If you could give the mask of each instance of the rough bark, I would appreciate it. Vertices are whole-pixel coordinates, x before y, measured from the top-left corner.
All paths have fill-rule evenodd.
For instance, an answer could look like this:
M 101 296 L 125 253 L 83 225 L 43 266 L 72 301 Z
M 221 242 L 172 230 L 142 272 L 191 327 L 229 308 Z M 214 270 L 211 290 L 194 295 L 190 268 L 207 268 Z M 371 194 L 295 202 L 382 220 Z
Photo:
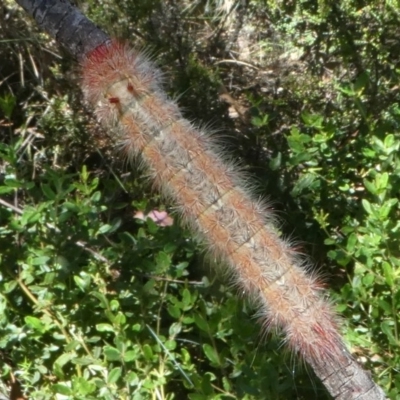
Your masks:
M 69 52 L 75 58 L 79 61 L 90 51 L 109 40 L 109 36 L 93 23 L 89 20 L 75 7 L 67 0 L 18 0 L 17 3 L 26 10 L 26 12 L 34 18 L 39 27 L 45 31 Z
M 340 400 L 360 399 L 365 400 L 376 400 L 385 398 L 383 391 L 372 380 L 368 372 L 364 371 L 344 346 L 339 334 L 335 331 L 328 331 L 324 328 L 332 325 L 332 320 L 323 320 L 309 325 L 309 330 L 313 331 L 310 337 L 316 337 L 315 341 L 325 344 L 323 353 L 312 347 L 316 345 L 310 340 L 306 345 L 308 353 L 304 350 L 304 345 L 297 345 L 296 341 L 291 347 L 304 356 L 323 383 L 333 398 Z M 49 33 L 57 42 L 68 50 L 74 58 L 81 61 L 95 49 L 104 44 L 111 43 L 109 36 L 96 26 L 66 0 L 16 0 L 36 21 L 41 28 Z M 153 124 L 155 130 L 163 130 L 162 121 L 159 125 L 149 122 L 147 127 L 151 136 Z M 111 104 L 122 104 L 122 100 L 116 91 L 116 96 L 109 99 Z M 274 281 L 275 285 L 280 285 L 290 278 L 290 274 L 280 276 L 280 282 Z M 293 259 L 288 248 L 288 254 L 278 254 L 279 258 L 288 258 L 290 263 Z M 270 319 L 274 321 L 274 312 L 279 316 L 279 311 L 270 306 Z M 305 310 L 297 311 L 303 320 L 309 313 Z M 319 300 L 313 300 L 313 306 L 320 304 Z M 97 55 L 101 58 L 105 54 L 103 50 Z M 317 289 L 311 288 L 312 296 L 314 296 Z M 271 239 L 271 247 L 275 246 L 275 239 Z M 281 317 L 275 317 L 276 323 L 281 321 Z M 264 294 L 270 289 L 258 290 Z M 292 288 L 294 292 L 301 290 L 298 288 Z M 292 307 L 296 309 L 298 305 L 294 303 Z M 180 118 L 179 110 L 175 113 Z M 270 253 L 275 252 L 273 247 Z M 320 314 L 324 316 L 325 310 Z M 117 89 L 123 91 L 123 87 Z M 330 314 L 327 310 L 326 315 Z

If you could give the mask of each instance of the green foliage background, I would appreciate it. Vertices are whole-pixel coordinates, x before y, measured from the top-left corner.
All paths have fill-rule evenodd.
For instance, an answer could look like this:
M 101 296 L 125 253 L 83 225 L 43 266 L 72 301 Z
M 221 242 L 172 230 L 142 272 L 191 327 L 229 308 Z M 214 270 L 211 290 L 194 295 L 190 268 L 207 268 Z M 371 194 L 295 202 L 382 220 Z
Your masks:
M 173 226 L 161 227 L 151 220 L 134 219 L 136 211 L 166 210 L 172 213 L 174 204 L 167 204 L 154 192 L 141 171 L 121 160 L 106 132 L 101 132 L 82 102 L 77 65 L 10 0 L 1 0 L 0 58 L 0 348 L 3 389 L 15 374 L 30 399 L 328 399 L 327 395 L 308 367 L 283 350 L 279 335 L 261 335 L 252 306 L 236 292 L 211 259 L 203 258 L 203 249 L 179 223 L 177 215 Z M 269 197 L 282 220 L 281 233 L 295 237 L 300 251 L 309 254 L 331 291 L 331 296 L 343 318 L 343 336 L 354 354 L 392 399 L 400 399 L 399 309 L 400 305 L 399 202 L 400 174 L 399 147 L 400 6 L 397 1 L 281 1 L 277 0 L 219 1 L 100 0 L 79 2 L 79 7 L 109 33 L 150 49 L 157 64 L 165 71 L 166 90 L 179 101 L 189 119 L 211 124 L 229 152 L 255 178 L 260 195 Z M 238 117 L 232 113 L 242 107 L 246 111 Z M 220 93 L 230 94 L 228 104 Z

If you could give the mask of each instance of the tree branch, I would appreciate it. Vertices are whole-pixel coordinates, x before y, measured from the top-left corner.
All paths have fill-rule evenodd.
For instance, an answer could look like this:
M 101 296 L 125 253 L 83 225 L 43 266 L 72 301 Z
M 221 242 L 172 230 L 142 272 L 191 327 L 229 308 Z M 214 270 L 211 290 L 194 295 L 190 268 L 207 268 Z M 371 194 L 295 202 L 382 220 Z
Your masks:
M 90 51 L 110 40 L 109 36 L 92 22 L 88 19 L 75 7 L 67 0 L 15 0 L 19 5 L 24 8 L 26 12 L 34 18 L 40 28 L 45 31 L 61 45 L 75 58 L 79 61 Z

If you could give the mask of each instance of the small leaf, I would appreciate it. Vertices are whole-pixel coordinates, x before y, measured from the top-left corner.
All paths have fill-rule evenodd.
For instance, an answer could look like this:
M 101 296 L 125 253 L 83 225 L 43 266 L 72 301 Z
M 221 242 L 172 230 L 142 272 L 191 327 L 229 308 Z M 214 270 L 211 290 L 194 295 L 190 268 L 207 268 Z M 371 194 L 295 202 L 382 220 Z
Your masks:
M 382 221 L 385 221 L 387 218 L 392 208 L 397 202 L 399 200 L 395 199 L 390 199 L 387 201 L 380 207 L 379 212 L 379 216 Z
M 202 330 L 206 332 L 209 332 L 209 327 L 207 321 L 199 314 L 195 314 L 194 317 L 195 324 Z
M 165 343 L 165 347 L 167 350 L 174 351 L 176 348 L 177 344 L 175 340 L 167 340 Z
M 71 390 L 68 386 L 58 383 L 59 384 L 55 384 L 51 387 L 53 392 L 68 396 L 72 394 Z
M 75 358 L 76 356 L 76 354 L 74 353 L 64 353 L 55 360 L 55 364 L 57 364 L 60 366 L 58 367 L 62 367 L 66 364 L 71 360 Z
M 379 174 L 376 176 L 376 180 L 378 188 L 382 190 L 386 189 L 389 181 L 389 175 L 387 172 L 383 172 L 385 173 Z
M 153 358 L 153 352 L 151 347 L 147 344 L 145 344 L 142 348 L 144 357 L 148 360 L 151 361 Z
M 16 97 L 14 96 L 10 93 L 6 93 L 3 97 L 0 97 L 0 108 L 3 112 L 5 116 L 7 119 L 11 119 L 11 116 L 16 104 Z
M 108 377 L 107 382 L 110 384 L 116 383 L 121 376 L 122 371 L 121 367 L 117 367 L 113 369 L 112 369 L 109 374 Z
M 73 384 L 74 391 L 81 395 L 82 396 L 86 396 L 89 394 L 93 393 L 96 389 L 96 384 L 82 377 L 74 377 Z
M 350 254 L 351 253 L 354 251 L 355 246 L 357 242 L 357 237 L 355 233 L 353 232 L 349 237 L 347 241 L 347 250 Z
M 99 361 L 91 357 L 78 357 L 80 358 L 75 358 L 71 360 L 72 363 L 78 365 L 90 365 L 95 364 Z
M 0 186 L 0 194 L 4 194 L 13 192 L 15 189 L 11 187 L 7 186 Z
M 209 398 L 215 399 L 214 393 L 214 390 L 212 384 L 210 383 L 216 379 L 215 375 L 209 372 L 206 372 L 203 376 L 201 383 L 201 388 L 203 392 L 209 396 L 213 396 Z
M 205 354 L 210 361 L 215 365 L 220 365 L 220 362 L 219 357 L 215 349 L 210 345 L 206 343 L 206 344 L 203 345 L 203 349 Z
M 98 231 L 97 234 L 104 234 L 110 231 L 112 227 L 108 224 L 105 224 L 101 226 Z
M 386 282 L 390 287 L 392 287 L 394 283 L 394 275 L 392 266 L 387 262 L 385 260 L 382 264 L 383 269 Z
M 89 173 L 88 173 L 86 165 L 83 165 L 82 168 L 81 177 L 83 182 L 87 182 L 89 175 Z
M 99 332 L 113 332 L 115 331 L 112 325 L 106 323 L 96 324 L 96 330 Z
M 115 325 L 119 325 L 121 326 L 125 325 L 126 321 L 126 317 L 125 316 L 122 312 L 118 312 L 113 322 Z
M 319 115 L 316 115 L 305 112 L 304 111 L 301 115 L 302 118 L 305 124 L 311 127 L 313 127 L 317 129 L 322 129 L 323 125 L 322 126 L 323 121 L 323 117 Z
M 392 315 L 393 311 L 392 308 L 388 302 L 382 299 L 378 301 L 379 306 L 384 310 L 386 315 Z
M 270 159 L 269 166 L 272 171 L 275 171 L 281 168 L 282 164 L 282 154 L 281 152 L 277 152 L 279 153 L 274 157 Z
M 41 333 L 43 333 L 46 331 L 46 327 L 42 322 L 42 321 L 35 317 L 31 316 L 26 316 L 24 319 L 26 324 L 35 330 Z
M 182 297 L 183 309 L 186 310 L 190 309 L 192 305 L 191 300 L 191 296 L 190 291 L 186 288 L 185 288 L 182 293 Z
M 104 353 L 108 361 L 117 361 L 121 359 L 121 355 L 119 351 L 115 348 L 110 346 L 105 346 L 104 349 Z
M 207 400 L 209 399 L 206 395 L 195 393 L 191 394 L 189 394 L 188 397 L 189 400 Z
M 76 284 L 82 291 L 83 292 L 85 292 L 89 282 L 86 280 L 80 277 L 75 275 L 73 278 Z
M 374 182 L 371 182 L 365 179 L 364 180 L 363 182 L 365 187 L 370 193 L 375 194 L 377 193 L 377 189 Z
M 390 149 L 395 143 L 395 136 L 393 134 L 389 134 L 385 137 L 384 142 L 384 146 L 388 149 Z
M 97 298 L 100 302 L 103 308 L 107 309 L 109 308 L 109 304 L 107 299 L 104 294 L 103 294 L 99 292 L 93 292 L 92 295 Z
M 46 256 L 39 256 L 41 257 L 36 257 L 32 259 L 31 264 L 31 265 L 35 266 L 40 265 L 45 265 L 50 259 L 50 257 Z
M 98 203 L 100 201 L 101 197 L 101 192 L 98 191 L 94 193 L 93 194 L 91 197 L 91 201 L 94 203 Z
M 182 324 L 180 322 L 176 322 L 171 325 L 169 329 L 169 334 L 171 337 L 175 337 L 180 333 L 182 328 Z
M 56 194 L 55 193 L 48 184 L 42 184 L 41 187 L 43 194 L 50 200 L 54 200 L 56 198 Z
M 180 311 L 179 307 L 178 307 L 174 305 L 168 305 L 167 309 L 169 314 L 174 318 L 177 319 L 179 319 L 181 315 L 181 311 Z
M 171 264 L 171 256 L 166 253 L 162 251 L 161 251 L 157 254 L 156 259 L 156 261 L 158 269 L 160 272 L 167 270 Z
M 124 354 L 123 358 L 125 362 L 130 362 L 136 359 L 138 355 L 138 352 L 134 350 L 129 350 Z
M 381 328 L 382 330 L 386 335 L 390 343 L 391 344 L 396 346 L 399 344 L 393 334 L 393 328 L 390 323 L 389 321 L 383 321 L 381 324 Z
M 362 204 L 366 212 L 371 215 L 373 212 L 371 206 L 371 205 L 368 200 L 364 199 L 362 199 Z

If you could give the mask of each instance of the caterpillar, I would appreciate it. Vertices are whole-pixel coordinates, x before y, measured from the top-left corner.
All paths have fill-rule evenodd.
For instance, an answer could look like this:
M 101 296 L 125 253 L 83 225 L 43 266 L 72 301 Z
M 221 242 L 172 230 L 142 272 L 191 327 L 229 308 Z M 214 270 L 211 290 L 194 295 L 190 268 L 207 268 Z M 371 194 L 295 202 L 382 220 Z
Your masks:
M 258 306 L 262 324 L 267 329 L 278 328 L 284 331 L 286 344 L 312 365 L 322 358 L 330 360 L 343 356 L 344 347 L 338 330 L 336 314 L 323 292 L 318 278 L 310 272 L 307 263 L 293 250 L 288 242 L 280 238 L 274 225 L 274 216 L 266 205 L 253 197 L 244 177 L 233 164 L 224 160 L 221 150 L 207 133 L 185 120 L 175 102 L 167 97 L 162 89 L 161 74 L 148 59 L 125 44 L 117 41 L 112 41 L 96 48 L 86 56 L 82 64 L 82 86 L 85 99 L 94 109 L 98 119 L 102 124 L 113 130 L 119 145 L 129 158 L 140 157 L 156 187 L 176 204 L 183 219 L 205 242 L 213 257 L 222 260 L 228 267 L 234 283 L 252 298 Z

